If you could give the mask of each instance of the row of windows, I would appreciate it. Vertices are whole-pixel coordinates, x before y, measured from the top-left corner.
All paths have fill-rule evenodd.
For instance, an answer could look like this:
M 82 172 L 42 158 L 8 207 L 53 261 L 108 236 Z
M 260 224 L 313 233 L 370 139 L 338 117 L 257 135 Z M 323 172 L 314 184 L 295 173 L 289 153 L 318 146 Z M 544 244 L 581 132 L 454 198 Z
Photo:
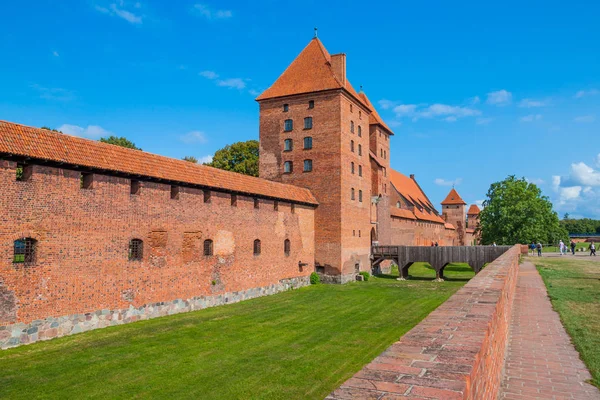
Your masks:
M 351 140 L 350 144 L 350 148 L 351 152 L 355 152 L 355 145 L 354 140 Z M 361 144 L 358 144 L 357 149 L 358 147 L 358 155 L 361 156 L 362 156 L 362 148 Z
M 305 130 L 312 129 L 313 125 L 312 117 L 307 117 L 305 118 L 304 119 L 304 128 Z M 293 129 L 293 120 L 291 119 L 286 119 L 284 122 L 284 131 L 292 131 Z
M 387 158 L 387 151 L 382 149 L 380 149 L 380 156 L 385 159 Z
M 308 150 L 308 149 L 312 149 L 313 145 L 313 142 L 312 137 L 304 137 L 303 142 L 303 149 Z M 292 151 L 293 149 L 293 139 L 284 139 L 284 151 Z
M 14 241 L 13 263 L 18 264 L 22 264 L 27 266 L 35 264 L 36 260 L 37 244 L 37 240 L 30 238 L 22 238 Z M 144 243 L 142 239 L 135 238 L 130 240 L 128 250 L 128 261 L 139 261 L 143 260 L 144 248 Z M 214 256 L 214 251 L 213 242 L 210 238 L 203 241 L 203 256 Z M 256 256 L 261 254 L 261 241 L 257 238 L 253 243 L 253 254 Z M 284 239 L 284 252 L 285 256 L 289 256 L 291 252 L 291 243 L 289 239 Z
M 355 163 L 353 162 L 351 162 L 351 173 L 354 174 L 355 174 Z M 358 168 L 358 175 L 362 177 L 362 165 L 359 165 Z
M 359 110 L 359 119 L 362 119 L 362 112 L 363 111 Z M 353 104 L 350 104 L 350 112 L 353 112 Z
M 303 172 L 311 172 L 313 168 L 313 161 L 309 159 L 303 161 Z M 293 162 L 291 161 L 287 161 L 285 162 L 284 163 L 284 173 L 292 173 L 293 171 Z
M 363 201 L 363 194 L 362 190 L 358 190 L 358 201 L 361 202 Z M 351 188 L 351 200 L 355 200 L 355 189 L 353 188 Z
M 309 100 L 308 105 L 308 109 L 313 109 L 315 104 L 314 100 Z M 289 104 L 283 104 L 283 112 L 288 112 L 289 110 Z

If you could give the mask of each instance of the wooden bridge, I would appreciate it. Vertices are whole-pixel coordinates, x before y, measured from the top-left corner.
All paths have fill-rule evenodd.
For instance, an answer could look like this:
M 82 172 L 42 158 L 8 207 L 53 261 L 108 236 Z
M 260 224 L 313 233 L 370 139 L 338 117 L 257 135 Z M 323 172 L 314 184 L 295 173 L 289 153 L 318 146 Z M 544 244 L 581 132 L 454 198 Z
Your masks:
M 477 273 L 481 270 L 486 263 L 490 263 L 512 247 L 510 246 L 442 246 L 438 247 L 418 246 L 373 246 L 371 250 L 372 256 L 372 264 L 373 274 L 380 271 L 379 264 L 385 260 L 392 260 L 398 265 L 399 273 L 399 279 L 407 279 L 410 266 L 416 262 L 428 262 L 436 272 L 436 279 L 443 279 L 444 268 L 450 263 L 466 263 Z

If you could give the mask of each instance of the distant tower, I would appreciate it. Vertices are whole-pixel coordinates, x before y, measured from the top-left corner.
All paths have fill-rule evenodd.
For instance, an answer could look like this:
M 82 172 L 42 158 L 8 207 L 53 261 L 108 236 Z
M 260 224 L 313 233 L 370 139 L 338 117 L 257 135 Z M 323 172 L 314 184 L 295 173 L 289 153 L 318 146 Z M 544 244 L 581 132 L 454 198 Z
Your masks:
M 465 208 L 466 204 L 454 188 L 453 188 L 442 203 L 441 202 L 443 216 L 446 221 L 453 224 L 456 227 L 458 235 L 458 245 L 463 246 L 465 245 L 465 239 L 466 219 Z
M 467 222 L 469 230 L 474 230 L 472 232 L 475 243 L 479 244 L 481 232 L 478 231 L 479 226 L 479 222 L 480 210 L 478 206 L 474 204 L 472 204 L 467 212 Z

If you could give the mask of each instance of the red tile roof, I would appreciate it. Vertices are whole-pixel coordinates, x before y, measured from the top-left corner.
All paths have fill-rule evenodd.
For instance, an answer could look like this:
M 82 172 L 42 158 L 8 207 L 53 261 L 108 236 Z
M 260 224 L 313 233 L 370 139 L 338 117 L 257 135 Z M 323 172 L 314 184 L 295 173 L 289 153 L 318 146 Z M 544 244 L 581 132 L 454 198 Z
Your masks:
M 435 211 L 435 208 L 422 190 L 418 185 L 415 180 L 408 177 L 397 171 L 390 169 L 390 180 L 396 190 L 409 201 L 418 206 L 423 207 L 427 207 Z
M 415 215 L 410 210 L 398 208 L 396 207 L 392 207 L 390 212 L 391 216 L 407 219 L 415 220 L 417 219 Z
M 453 224 L 449 223 L 445 223 L 445 228 L 447 229 L 456 230 L 456 229 Z
M 472 204 L 469 209 L 467 213 L 467 215 L 477 215 L 480 213 L 480 209 L 479 208 L 476 204 Z
M 80 166 L 99 170 L 136 175 L 168 181 L 201 186 L 244 194 L 287 200 L 294 202 L 317 205 L 317 201 L 308 189 L 270 181 L 258 178 L 144 152 L 50 131 L 4 121 L 0 121 L 0 153 Z
M 429 213 L 425 211 L 421 211 L 417 208 L 414 208 L 414 213 L 417 218 L 417 219 L 432 222 L 443 224 L 445 224 L 445 221 L 441 217 L 436 215 L 432 213 Z
M 466 233 L 471 233 L 471 234 L 475 233 L 475 229 L 471 228 L 467 228 L 466 231 Z
M 347 79 L 344 85 L 336 76 L 332 68 L 330 55 L 318 38 L 313 38 L 309 43 L 273 84 L 255 99 L 259 101 L 272 98 L 336 89 L 344 89 L 366 107 L 369 108 L 363 101 Z
M 385 129 L 390 135 L 394 135 L 391 129 L 387 126 L 383 120 L 379 115 L 376 110 L 364 92 L 360 91 L 359 95 L 363 101 L 367 104 L 372 111 L 369 117 L 369 121 L 370 125 L 379 125 Z
M 461 205 L 466 205 L 466 203 L 460 196 L 454 188 L 449 192 L 449 193 L 446 198 L 441 204 L 444 205 L 458 205 L 463 204 Z

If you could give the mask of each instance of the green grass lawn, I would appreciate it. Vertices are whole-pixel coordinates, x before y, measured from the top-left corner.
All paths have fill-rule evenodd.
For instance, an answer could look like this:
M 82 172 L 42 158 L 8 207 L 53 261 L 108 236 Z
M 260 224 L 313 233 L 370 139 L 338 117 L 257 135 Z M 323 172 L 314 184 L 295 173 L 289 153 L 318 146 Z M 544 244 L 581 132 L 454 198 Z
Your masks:
M 415 279 L 401 282 L 395 280 L 398 274 L 372 278 L 367 282 L 356 282 L 344 285 L 317 285 L 235 304 L 108 328 L 8 350 L 0 351 L 0 398 L 187 398 L 212 399 L 321 399 L 369 362 L 441 304 L 474 275 L 467 265 L 449 265 L 445 271 L 447 282 L 436 283 L 434 270 L 422 264 L 414 264 L 409 272 Z
M 559 314 L 563 323 L 582 359 L 592 374 L 593 378 L 593 384 L 600 388 L 600 261 L 594 261 L 559 258 L 555 259 L 544 258 L 534 260 L 548 290 L 554 308 Z
M 542 250 L 543 253 L 559 253 L 559 247 L 557 246 L 544 246 Z M 583 242 L 579 243 L 576 243 L 576 251 L 578 255 L 581 248 L 586 249 L 589 253 L 589 248 L 591 243 Z M 568 252 L 571 252 L 570 246 L 570 242 L 566 244 L 568 248 Z M 596 245 L 597 249 L 598 247 L 598 242 Z M 536 249 L 536 253 L 537 255 L 537 251 Z

